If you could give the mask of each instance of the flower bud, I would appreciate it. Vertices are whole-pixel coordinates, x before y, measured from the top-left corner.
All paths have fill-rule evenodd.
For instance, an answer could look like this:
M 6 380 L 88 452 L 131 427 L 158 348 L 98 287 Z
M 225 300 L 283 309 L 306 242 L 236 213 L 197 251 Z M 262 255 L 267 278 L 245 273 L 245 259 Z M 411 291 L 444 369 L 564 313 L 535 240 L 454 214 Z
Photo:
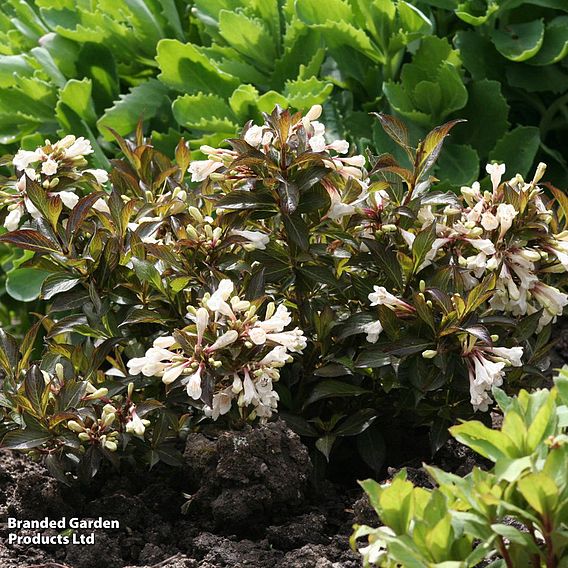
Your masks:
M 83 398 L 86 400 L 94 400 L 102 398 L 107 396 L 108 394 L 108 389 L 106 388 L 100 388 L 98 389 L 97 389 L 92 393 Z
M 198 222 L 198 223 L 202 223 L 204 219 L 203 216 L 197 207 L 193 206 L 189 206 L 188 208 L 188 212 L 194 220 Z
M 79 433 L 84 432 L 85 428 L 80 424 L 76 421 L 70 419 L 67 423 L 67 427 L 74 432 Z
M 199 236 L 197 232 L 193 226 L 188 224 L 185 228 L 188 237 L 192 240 L 197 241 L 199 240 Z
M 118 447 L 116 442 L 110 440 L 106 440 L 106 441 L 104 444 L 105 448 L 111 452 L 115 452 L 116 451 Z
M 426 284 L 424 280 L 420 280 L 419 285 L 420 292 L 424 292 L 426 288 Z
M 127 394 L 129 399 L 133 397 L 132 396 L 134 391 L 134 384 L 133 382 L 129 382 L 127 390 Z
M 213 237 L 213 230 L 211 226 L 211 225 L 208 224 L 204 226 L 204 230 L 205 234 L 208 239 L 212 239 Z
M 396 231 L 397 229 L 396 225 L 392 224 L 384 224 L 386 225 L 382 225 L 382 228 L 383 232 L 387 233 L 391 233 Z
M 422 353 L 422 357 L 425 359 L 431 359 L 437 356 L 438 353 L 437 350 L 426 350 Z
M 497 342 L 499 339 L 499 335 L 495 334 L 494 334 L 490 336 L 492 342 Z
M 86 441 L 90 440 L 90 435 L 86 432 L 82 432 L 78 434 L 78 438 L 82 441 Z
M 114 421 L 116 417 L 117 416 L 113 413 L 108 413 L 110 414 L 106 414 L 103 418 L 103 426 L 106 427 L 110 426 Z
M 55 369 L 56 375 L 60 382 L 64 382 L 65 379 L 64 374 L 64 368 L 62 364 L 60 363 L 55 364 Z

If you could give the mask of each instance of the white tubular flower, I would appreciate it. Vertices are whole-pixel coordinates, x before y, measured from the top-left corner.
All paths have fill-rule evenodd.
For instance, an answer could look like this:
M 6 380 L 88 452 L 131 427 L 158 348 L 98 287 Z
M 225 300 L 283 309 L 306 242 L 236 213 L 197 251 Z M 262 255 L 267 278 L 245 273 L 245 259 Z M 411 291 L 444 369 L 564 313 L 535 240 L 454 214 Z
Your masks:
M 9 231 L 14 231 L 19 228 L 19 224 L 24 212 L 24 208 L 20 205 L 18 205 L 11 210 L 6 217 L 4 223 L 4 227 Z
M 141 373 L 148 377 L 157 376 L 161 376 L 166 368 L 170 365 L 172 359 L 176 354 L 164 348 L 151 347 L 153 348 L 148 349 L 144 357 L 130 359 L 127 364 L 130 375 L 136 375 Z
M 239 335 L 236 330 L 230 330 L 221 335 L 209 348 L 208 346 L 208 351 L 213 351 L 217 350 L 222 349 L 229 346 L 237 340 Z
M 285 332 L 275 333 L 270 333 L 266 335 L 266 339 L 284 346 L 289 351 L 297 353 L 301 352 L 307 346 L 307 341 L 301 329 L 295 328 L 294 330 Z
M 557 316 L 562 315 L 563 309 L 568 303 L 568 295 L 559 291 L 558 289 L 546 284 L 542 282 L 537 282 L 530 290 L 531 294 L 546 311 L 552 316 Z
M 323 109 L 321 105 L 317 104 L 312 106 L 306 114 L 303 119 L 309 123 L 316 120 L 321 116 Z
M 476 203 L 483 199 L 480 188 L 480 184 L 477 181 L 472 184 L 472 187 L 462 186 L 460 190 L 466 202 L 470 207 L 474 207 Z
M 205 415 L 211 418 L 215 421 L 221 416 L 229 412 L 231 408 L 233 397 L 231 390 L 229 388 L 213 395 L 212 407 L 206 406 L 203 408 Z
M 349 143 L 345 140 L 337 140 L 326 146 L 328 150 L 333 150 L 338 153 L 341 154 L 346 154 L 349 150 Z
M 256 325 L 266 332 L 280 332 L 291 323 L 292 319 L 289 311 L 284 304 L 280 304 L 274 313 L 264 321 L 257 322 Z M 266 310 L 268 315 L 270 307 Z
M 261 327 L 256 327 L 256 326 L 249 330 L 249 339 L 256 345 L 262 345 L 266 342 L 267 336 L 266 331 Z
M 167 385 L 171 384 L 178 378 L 182 375 L 186 367 L 186 361 L 181 361 L 168 365 L 165 369 L 162 376 L 162 382 Z
M 510 365 L 514 367 L 518 367 L 522 366 L 523 347 L 506 348 L 502 347 L 492 347 L 489 351 L 497 357 L 502 359 Z
M 313 152 L 321 152 L 325 151 L 326 147 L 326 141 L 324 135 L 315 135 L 309 139 L 308 143 Z
M 505 234 L 509 229 L 512 225 L 513 221 L 515 217 L 518 213 L 513 205 L 509 204 L 501 203 L 497 208 L 496 217 L 499 221 L 501 227 L 500 232 L 499 239 L 502 239 Z
M 216 171 L 224 165 L 221 161 L 208 160 L 192 161 L 189 167 L 189 172 L 192 174 L 191 179 L 192 182 L 200 182 L 208 178 L 212 173 Z
M 382 333 L 383 329 L 381 322 L 377 320 L 378 321 L 368 323 L 363 326 L 363 331 L 367 334 L 366 337 L 367 341 L 371 343 L 376 343 L 378 339 L 380 334 Z
M 65 206 L 70 209 L 73 209 L 78 202 L 79 198 L 75 193 L 68 191 L 61 191 L 54 194 L 59 197 Z
M 230 233 L 233 235 L 239 236 L 249 241 L 243 246 L 247 250 L 265 250 L 266 246 L 269 242 L 269 236 L 259 231 L 241 230 L 234 230 Z
M 252 146 L 257 147 L 261 144 L 263 136 L 263 131 L 262 127 L 256 125 L 252 125 L 246 132 L 244 136 L 245 142 Z
M 494 255 L 496 252 L 495 247 L 492 241 L 488 239 L 471 239 L 467 238 L 469 239 L 464 239 L 469 243 L 473 246 L 473 247 L 487 255 Z
M 103 198 L 99 198 L 93 205 L 93 209 L 101 212 L 104 213 L 110 214 L 110 209 L 106 202 Z
M 331 204 L 330 208 L 325 216 L 335 221 L 339 221 L 346 216 L 350 216 L 354 214 L 356 210 L 354 206 L 355 205 L 343 203 L 341 200 L 341 196 L 336 192 L 330 193 Z
M 259 365 L 268 365 L 283 366 L 288 360 L 290 356 L 287 353 L 286 347 L 280 345 L 275 347 L 267 354 L 260 360 Z
M 202 345 L 203 336 L 209 322 L 209 313 L 206 308 L 201 307 L 197 310 L 195 319 L 196 323 L 197 335 L 197 345 Z
M 65 157 L 70 158 L 74 158 L 81 157 L 85 155 L 92 154 L 94 151 L 91 146 L 91 142 L 83 137 L 79 137 L 73 141 L 71 145 L 65 150 Z M 64 139 L 62 140 L 67 140 L 67 137 Z
M 487 211 L 482 214 L 481 219 L 481 225 L 485 230 L 490 231 L 497 229 L 499 225 L 499 219 L 489 211 Z
M 189 378 L 186 387 L 187 394 L 194 400 L 199 400 L 202 394 L 201 377 L 203 366 L 204 365 L 200 365 L 195 373 L 192 374 Z
M 141 420 L 135 410 L 131 410 L 130 419 L 126 424 L 125 428 L 127 433 L 133 434 L 139 437 L 143 437 L 145 432 L 145 428 L 150 422 L 146 420 Z
M 252 404 L 258 400 L 258 395 L 254 384 L 247 369 L 244 370 L 243 390 L 239 398 L 239 403 L 244 406 Z
M 493 188 L 494 192 L 499 186 L 501 182 L 502 176 L 504 175 L 506 168 L 505 164 L 486 164 L 486 172 L 490 175 L 492 183 Z
M 479 385 L 484 385 L 489 389 L 493 386 L 501 386 L 504 373 L 502 369 L 506 366 L 504 362 L 494 362 L 482 356 L 480 352 L 473 358 L 475 374 L 475 383 Z
M 372 306 L 380 305 L 384 305 L 394 311 L 398 310 L 406 312 L 413 312 L 414 308 L 407 303 L 387 291 L 384 287 L 375 285 L 374 288 L 374 292 L 370 293 L 368 296 Z
M 57 173 L 58 167 L 58 163 L 57 161 L 52 159 L 53 158 L 49 158 L 43 162 L 41 167 L 41 171 L 44 175 L 51 176 Z
M 20 149 L 16 154 L 13 159 L 13 164 L 17 170 L 23 171 L 31 165 L 39 161 L 43 157 L 43 152 L 39 148 L 33 151 L 29 151 Z
M 235 317 L 229 305 L 226 301 L 230 296 L 234 289 L 234 285 L 230 279 L 224 279 L 219 284 L 217 289 L 207 301 L 207 306 L 210 310 L 231 317 Z
M 163 336 L 155 339 L 153 343 L 153 347 L 158 348 L 167 349 L 176 343 L 175 337 L 171 336 Z
M 84 172 L 93 175 L 98 183 L 101 184 L 108 182 L 109 178 L 108 173 L 106 170 L 100 169 L 85 169 Z

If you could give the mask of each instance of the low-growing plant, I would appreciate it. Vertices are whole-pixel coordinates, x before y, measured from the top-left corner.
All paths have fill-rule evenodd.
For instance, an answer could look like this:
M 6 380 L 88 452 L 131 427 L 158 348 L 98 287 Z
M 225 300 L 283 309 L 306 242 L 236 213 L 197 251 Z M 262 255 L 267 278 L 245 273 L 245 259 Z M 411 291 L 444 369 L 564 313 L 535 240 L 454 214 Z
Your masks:
M 501 390 L 495 387 L 494 394 L 504 416 L 501 428 L 495 431 L 477 421 L 465 422 L 449 429 L 456 439 L 495 464 L 489 471 L 476 468 L 464 478 L 433 467 L 426 468 L 438 486 L 433 490 L 413 486 L 403 470 L 389 482 L 381 485 L 370 479 L 361 483 L 382 524 L 379 528 L 356 526 L 352 538 L 353 548 L 359 538 L 366 537 L 369 544 L 360 549 L 366 566 L 422 568 L 457 566 L 465 568 L 479 566 L 484 559 L 491 560 L 491 567 L 526 568 L 553 568 L 565 565 L 568 552 L 567 530 L 568 516 L 568 451 L 566 431 L 568 424 L 568 372 L 565 367 L 560 373 L 552 390 L 540 390 L 530 393 L 522 389 L 517 397 L 509 397 Z
M 123 156 L 108 174 L 87 167 L 90 141 L 71 137 L 17 154 L 10 161 L 16 173 L 1 184 L 7 231 L 0 241 L 32 254 L 20 268 L 39 272 L 45 311 L 19 359 L 15 339 L 3 334 L 3 446 L 45 454 L 64 471 L 73 463 L 92 473 L 101 457 L 116 448 L 126 459 L 137 457 L 150 464 L 175 461 L 175 440 L 209 416 L 227 426 L 272 416 L 278 407 L 297 432 L 315 439 L 315 448 L 328 459 L 338 441 L 354 436 L 362 457 L 378 471 L 383 458 L 382 426 L 404 422 L 406 429 L 429 426 L 434 451 L 443 441 L 448 424 L 491 407 L 490 389 L 498 384 L 512 390 L 542 377 L 551 325 L 568 301 L 554 285 L 567 269 L 564 199 L 553 187 L 562 207 L 556 208 L 537 185 L 545 170 L 541 165 L 530 183 L 517 176 L 502 183 L 503 165 L 489 165 L 490 186 L 462 187 L 462 195 L 437 191 L 430 172 L 455 121 L 436 128 L 413 149 L 404 126 L 394 117 L 378 115 L 387 132 L 400 143 L 413 165 L 409 170 L 390 156 L 349 155 L 348 141 L 327 141 L 319 104 L 304 115 L 277 108 L 259 125 L 247 122 L 240 137 L 227 140 L 232 149 L 203 146 L 204 160 L 192 160 L 185 140 L 176 145 L 175 164 L 137 130 L 134 143 L 115 134 Z M 58 381 L 92 385 L 78 400 L 58 402 Z M 40 377 L 32 362 L 49 376 L 41 396 L 30 399 L 27 383 Z M 119 418 L 109 449 L 102 426 L 112 413 Z

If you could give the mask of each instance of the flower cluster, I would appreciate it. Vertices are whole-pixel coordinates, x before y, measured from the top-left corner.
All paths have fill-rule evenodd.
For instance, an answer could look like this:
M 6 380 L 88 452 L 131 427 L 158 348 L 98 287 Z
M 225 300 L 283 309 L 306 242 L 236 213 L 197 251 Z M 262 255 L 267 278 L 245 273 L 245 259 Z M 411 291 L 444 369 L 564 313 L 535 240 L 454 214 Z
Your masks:
M 85 156 L 94 153 L 90 141 L 82 137 L 68 136 L 52 144 L 49 140 L 45 140 L 45 145 L 32 151 L 20 149 L 13 158 L 12 162 L 16 172 L 17 181 L 10 183 L 0 194 L 1 204 L 9 210 L 3 225 L 9 230 L 18 230 L 22 218 L 27 212 L 33 219 L 41 216 L 39 211 L 28 197 L 26 191 L 26 184 L 37 181 L 50 197 L 57 196 L 67 208 L 72 209 L 78 201 L 80 196 L 76 194 L 77 184 L 85 182 L 91 185 L 99 185 L 108 182 L 108 175 L 105 170 L 85 168 L 88 164 Z M 103 201 L 99 199 L 98 206 L 105 207 Z
M 295 157 L 308 150 L 321 156 L 323 165 L 346 179 L 357 179 L 366 187 L 363 180 L 368 176 L 364 168 L 366 158 L 361 155 L 345 156 L 349 150 L 349 143 L 345 140 L 326 141 L 325 125 L 317 120 L 321 115 L 323 108 L 319 105 L 315 105 L 302 117 L 300 113 L 292 116 L 289 128 L 285 130 L 286 138 L 281 140 L 282 130 L 275 128 L 269 115 L 263 126 L 248 123 L 243 132 L 243 140 L 250 149 L 261 153 L 278 161 L 278 154 L 284 146 L 293 152 L 288 158 L 291 164 Z M 234 161 L 240 153 L 236 150 L 220 149 L 202 145 L 201 152 L 208 156 L 206 160 L 193 161 L 189 168 L 193 181 L 198 182 L 208 179 L 215 180 L 230 176 L 232 180 L 242 180 L 243 184 L 250 176 L 249 168 Z M 337 193 L 329 186 L 330 197 L 337 199 Z
M 435 235 L 416 272 L 429 267 L 435 270 L 449 264 L 458 279 L 462 290 L 468 292 L 493 276 L 495 284 L 485 305 L 487 313 L 508 315 L 514 318 L 540 313 L 537 332 L 560 316 L 568 302 L 568 295 L 544 281 L 547 275 L 568 271 L 568 235 L 566 231 L 556 234 L 551 230 L 552 212 L 548 210 L 543 200 L 542 191 L 537 185 L 544 172 L 545 166 L 541 164 L 531 182 L 526 182 L 518 175 L 503 184 L 501 180 L 506 168 L 503 164 L 489 164 L 486 169 L 491 181 L 491 191 L 482 191 L 480 183 L 476 182 L 470 187 L 461 187 L 462 199 L 441 208 L 429 204 L 423 205 L 417 213 L 414 226 L 403 228 L 393 221 L 388 195 L 375 195 L 373 203 L 366 202 L 367 208 L 360 210 L 367 223 L 362 225 L 364 232 L 371 227 L 400 240 L 400 246 L 405 247 L 412 253 L 414 243 L 419 233 L 434 229 Z M 469 371 L 471 402 L 475 409 L 487 410 L 492 386 L 501 386 L 505 366 L 521 366 L 522 347 L 508 349 L 490 346 L 478 347 L 474 337 L 466 336 L 462 341 L 462 355 Z M 382 287 L 375 286 L 375 291 L 368 296 L 371 306 L 384 305 L 403 318 L 411 316 L 416 312 L 411 300 L 406 301 L 395 296 Z M 383 329 L 381 321 L 365 324 L 368 341 L 376 343 Z M 437 354 L 437 350 L 429 350 L 422 355 L 429 359 Z M 451 302 L 462 302 L 457 294 Z M 470 344 L 473 338 L 475 347 Z
M 292 320 L 288 309 L 281 303 L 277 308 L 274 303 L 269 303 L 263 318 L 259 318 L 257 305 L 241 298 L 234 293 L 234 283 L 227 279 L 220 281 L 217 289 L 211 294 L 205 294 L 198 307 L 189 306 L 188 317 L 193 323 L 182 330 L 177 330 L 171 335 L 157 338 L 144 357 L 130 359 L 128 366 L 131 375 L 142 374 L 149 377 L 160 377 L 163 383 L 171 387 L 184 386 L 190 399 L 203 401 L 205 414 L 216 420 L 221 415 L 228 413 L 235 399 L 243 416 L 268 418 L 277 407 L 278 395 L 273 388 L 273 383 L 279 380 L 279 368 L 292 360 L 290 353 L 300 353 L 306 347 L 306 339 L 299 327 L 285 332 Z

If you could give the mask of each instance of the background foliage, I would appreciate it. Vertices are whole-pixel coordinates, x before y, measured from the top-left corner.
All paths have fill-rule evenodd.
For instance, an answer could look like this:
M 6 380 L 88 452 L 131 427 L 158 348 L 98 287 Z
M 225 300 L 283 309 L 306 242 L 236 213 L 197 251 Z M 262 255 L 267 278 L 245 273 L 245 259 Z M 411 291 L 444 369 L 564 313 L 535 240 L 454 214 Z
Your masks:
M 286 1 L 202 0 L 125 0 L 100 2 L 61 0 L 7 0 L 0 10 L 0 143 L 37 147 L 43 137 L 72 133 L 88 137 L 97 151 L 96 165 L 103 167 L 115 152 L 107 127 L 110 123 L 122 136 L 131 133 L 141 115 L 158 146 L 172 150 L 181 132 L 197 146 L 203 142 L 214 144 L 237 133 L 238 125 L 271 110 L 276 103 L 304 111 L 314 104 L 325 102 L 325 120 L 336 127 L 330 134 L 357 142 L 360 150 L 369 145 L 381 151 L 391 149 L 381 128 L 369 125 L 366 112 L 384 111 L 399 114 L 412 124 L 415 138 L 446 119 L 458 117 L 470 119 L 470 124 L 459 131 L 439 164 L 438 175 L 457 185 L 475 180 L 481 163 L 497 159 L 525 176 L 536 159 L 546 158 L 553 170 L 551 179 L 558 184 L 567 182 L 566 151 L 560 143 L 567 124 L 568 5 L 561 0 L 460 1 L 456 0 L 393 1 L 333 0 L 324 4 L 315 0 Z

